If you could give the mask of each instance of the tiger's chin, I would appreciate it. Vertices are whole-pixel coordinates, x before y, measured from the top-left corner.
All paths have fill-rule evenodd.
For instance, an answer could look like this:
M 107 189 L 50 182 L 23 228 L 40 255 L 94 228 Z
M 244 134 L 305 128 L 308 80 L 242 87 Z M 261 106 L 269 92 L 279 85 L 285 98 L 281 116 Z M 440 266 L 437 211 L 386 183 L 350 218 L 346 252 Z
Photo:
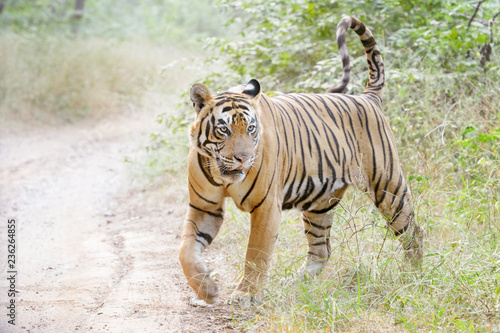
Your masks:
M 221 178 L 227 182 L 232 183 L 241 181 L 245 179 L 246 175 L 245 169 L 241 168 L 243 169 L 225 170 L 220 170 Z

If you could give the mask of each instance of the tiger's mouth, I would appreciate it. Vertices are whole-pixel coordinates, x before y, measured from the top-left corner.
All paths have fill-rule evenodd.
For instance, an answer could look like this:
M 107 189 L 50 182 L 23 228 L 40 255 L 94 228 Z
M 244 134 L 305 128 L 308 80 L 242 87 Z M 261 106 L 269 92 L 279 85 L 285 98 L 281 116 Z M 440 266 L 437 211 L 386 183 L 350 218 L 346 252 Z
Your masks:
M 244 168 L 241 166 L 235 169 L 220 168 L 221 174 L 224 175 L 233 175 L 244 174 L 245 172 Z
M 227 166 L 222 163 L 219 163 L 219 169 L 221 173 L 222 176 L 238 175 L 242 175 L 245 174 L 245 170 L 243 166 L 244 165 L 241 165 L 235 168 L 231 168 Z
M 231 181 L 235 181 L 242 180 L 245 176 L 246 174 L 245 167 L 242 163 L 238 166 L 230 165 L 224 163 L 223 159 L 217 158 L 217 163 L 220 173 L 221 176 L 227 178 Z
M 231 170 L 226 167 L 219 167 L 220 173 L 222 178 L 231 183 L 241 181 L 245 179 L 246 175 L 245 171 L 243 168 L 239 169 L 235 169 Z

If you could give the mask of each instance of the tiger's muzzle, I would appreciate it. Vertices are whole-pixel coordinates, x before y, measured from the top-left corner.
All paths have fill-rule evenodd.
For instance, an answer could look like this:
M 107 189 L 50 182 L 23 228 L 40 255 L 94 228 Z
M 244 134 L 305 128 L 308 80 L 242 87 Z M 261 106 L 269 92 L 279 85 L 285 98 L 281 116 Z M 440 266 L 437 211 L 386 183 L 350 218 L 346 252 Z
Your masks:
M 239 181 L 243 180 L 246 176 L 246 172 L 253 164 L 255 160 L 255 156 L 243 155 L 235 155 L 231 158 L 228 158 L 221 155 L 220 157 L 216 158 L 217 164 L 219 168 L 220 173 L 222 177 L 227 179 L 232 182 Z

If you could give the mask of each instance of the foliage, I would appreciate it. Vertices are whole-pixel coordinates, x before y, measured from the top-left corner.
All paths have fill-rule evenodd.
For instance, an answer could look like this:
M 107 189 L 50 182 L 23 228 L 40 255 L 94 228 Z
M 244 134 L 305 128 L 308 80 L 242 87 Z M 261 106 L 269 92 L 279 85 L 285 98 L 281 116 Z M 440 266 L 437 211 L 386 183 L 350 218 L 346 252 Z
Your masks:
M 479 12 L 480 21 L 474 21 L 469 32 L 467 17 L 472 15 L 474 4 L 447 0 L 416 2 L 412 0 L 359 1 L 281 1 L 245 0 L 237 1 L 221 0 L 221 4 L 235 13 L 232 22 L 240 22 L 244 26 L 240 38 L 220 39 L 210 42 L 230 59 L 228 66 L 242 77 L 253 76 L 265 83 L 265 90 L 321 92 L 335 83 L 331 79 L 340 78 L 342 67 L 336 55 L 335 34 L 336 26 L 342 15 L 354 15 L 368 24 L 382 48 L 382 52 L 390 67 L 401 68 L 403 63 L 417 69 L 432 68 L 433 72 L 450 72 L 461 73 L 471 71 L 477 73 L 481 58 L 478 48 L 489 41 L 492 30 L 485 25 L 500 8 L 498 4 L 483 4 Z M 366 75 L 366 63 L 362 57 L 362 49 L 355 35 L 351 33 L 346 40 L 353 60 L 353 71 L 365 81 Z M 486 65 L 485 70 L 491 67 L 491 63 Z
M 214 23 L 221 18 L 217 9 L 201 0 L 180 1 L 176 0 L 131 0 L 118 3 L 111 1 L 86 1 L 82 21 L 74 18 L 74 0 L 35 0 L 7 0 L 0 16 L 0 80 L 0 114 L 51 122 L 61 120 L 69 121 L 101 112 L 108 113 L 118 110 L 136 110 L 149 109 L 160 93 L 176 100 L 182 81 L 190 80 L 193 64 L 202 62 L 195 59 L 203 53 L 189 51 L 199 37 L 224 34 L 227 28 Z M 201 11 L 192 12 L 193 6 Z M 187 146 L 187 139 L 182 143 Z
M 174 41 L 186 43 L 186 41 L 194 42 L 198 38 L 210 36 L 222 36 L 228 29 L 216 23 L 221 21 L 222 15 L 215 7 L 203 0 L 191 0 L 187 1 L 171 0 L 128 0 L 119 2 L 108 0 L 86 1 L 81 22 L 75 22 L 74 15 L 74 0 L 6 0 L 0 27 L 31 37 L 40 36 L 40 34 L 54 34 L 73 35 L 77 30 L 80 35 L 125 39 L 141 37 L 154 40 L 158 43 L 170 44 Z

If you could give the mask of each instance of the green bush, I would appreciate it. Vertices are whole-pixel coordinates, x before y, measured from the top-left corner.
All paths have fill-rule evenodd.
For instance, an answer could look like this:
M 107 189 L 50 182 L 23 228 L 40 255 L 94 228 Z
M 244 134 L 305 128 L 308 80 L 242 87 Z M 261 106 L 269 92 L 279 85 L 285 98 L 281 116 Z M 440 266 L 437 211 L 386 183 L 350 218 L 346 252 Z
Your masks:
M 221 0 L 221 5 L 229 9 L 234 16 L 230 22 L 237 22 L 243 26 L 240 37 L 212 41 L 213 45 L 219 48 L 221 54 L 229 58 L 228 67 L 242 77 L 253 76 L 263 81 L 265 90 L 323 92 L 340 78 L 342 68 L 338 58 L 335 39 L 336 25 L 343 15 L 355 15 L 368 25 L 382 48 L 382 53 L 390 70 L 402 70 L 410 74 L 410 69 L 418 69 L 407 79 L 412 80 L 419 76 L 418 70 L 429 69 L 435 73 L 464 73 L 475 76 L 494 66 L 498 71 L 498 63 L 486 61 L 481 68 L 481 47 L 490 41 L 490 36 L 493 32 L 493 24 L 488 22 L 496 12 L 500 11 L 500 5 L 493 3 L 483 3 L 477 16 L 480 21 L 473 21 L 469 30 L 467 17 L 472 15 L 475 4 L 449 0 L 420 2 L 411 0 L 359 1 L 281 1 L 247 0 L 237 1 Z M 348 36 L 347 41 L 352 60 L 352 66 L 356 77 L 367 80 L 366 66 L 361 45 L 356 35 L 352 33 Z M 353 82 L 357 87 L 359 79 Z

